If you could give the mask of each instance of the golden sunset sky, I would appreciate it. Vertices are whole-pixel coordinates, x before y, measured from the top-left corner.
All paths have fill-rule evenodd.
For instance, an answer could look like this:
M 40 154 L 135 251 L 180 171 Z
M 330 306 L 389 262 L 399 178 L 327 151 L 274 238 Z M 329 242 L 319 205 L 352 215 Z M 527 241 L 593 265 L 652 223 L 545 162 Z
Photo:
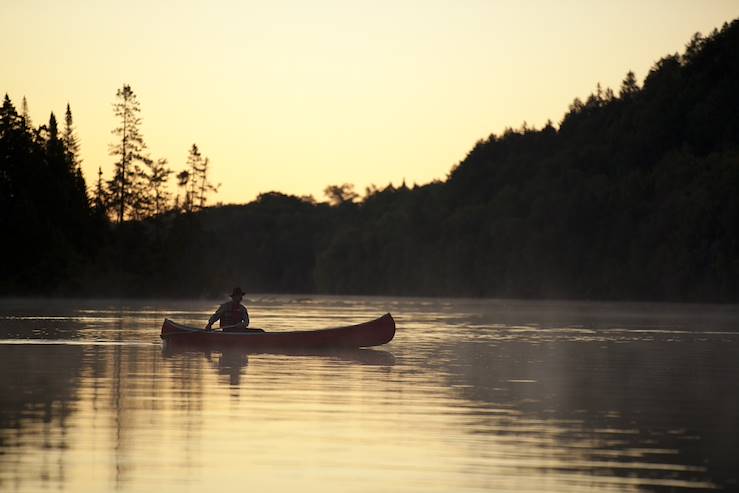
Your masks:
M 297 195 L 312 194 L 321 201 L 326 184 L 354 183 L 359 191 L 371 184 L 425 183 L 443 178 L 479 139 L 523 123 L 540 127 L 550 118 L 557 125 L 573 98 L 590 95 L 597 83 L 617 89 L 627 70 L 633 70 L 641 82 L 654 61 L 669 53 L 680 52 L 695 31 L 706 33 L 739 16 L 738 0 L 508 1 L 489 0 L 357 1 L 343 0 L 211 1 L 0 0 L 3 40 L 0 46 L 0 91 L 8 94 L 18 108 L 26 95 L 34 125 L 47 121 L 52 109 L 61 120 L 68 101 L 71 105 L 80 141 L 87 185 L 93 186 L 98 165 L 109 179 L 114 159 L 107 154 L 115 121 L 112 110 L 115 93 L 124 83 L 130 84 L 141 102 L 142 131 L 152 158 L 167 158 L 174 170 L 184 169 L 188 148 L 195 142 L 211 161 L 213 181 L 223 185 L 210 202 L 243 203 L 270 189 Z

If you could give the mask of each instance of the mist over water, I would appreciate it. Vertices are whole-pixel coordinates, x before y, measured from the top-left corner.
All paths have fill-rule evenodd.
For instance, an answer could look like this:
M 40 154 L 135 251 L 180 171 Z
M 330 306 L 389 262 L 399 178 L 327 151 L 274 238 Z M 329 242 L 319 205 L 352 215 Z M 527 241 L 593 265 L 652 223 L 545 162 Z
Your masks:
M 162 347 L 158 334 L 163 317 L 202 326 L 219 301 L 0 300 L 0 491 L 204 491 L 440 491 L 651 491 L 738 488 L 736 466 L 739 449 L 739 312 L 737 306 L 342 297 L 253 296 L 247 300 L 253 326 L 274 330 L 303 330 L 359 323 L 391 311 L 399 328 L 392 343 L 370 350 L 311 355 L 245 354 L 238 352 L 177 351 Z

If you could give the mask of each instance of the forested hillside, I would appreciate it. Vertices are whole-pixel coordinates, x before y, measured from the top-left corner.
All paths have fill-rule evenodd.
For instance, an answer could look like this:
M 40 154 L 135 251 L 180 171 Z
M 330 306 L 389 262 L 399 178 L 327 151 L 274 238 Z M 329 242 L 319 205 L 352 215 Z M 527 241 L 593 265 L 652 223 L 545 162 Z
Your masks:
M 0 294 L 31 293 L 52 290 L 62 285 L 68 286 L 78 278 L 78 269 L 96 250 L 106 221 L 104 217 L 96 216 L 90 206 L 85 183 L 80 170 L 76 136 L 71 112 L 68 106 L 63 128 L 59 128 L 56 116 L 51 112 L 48 122 L 33 128 L 24 102 L 21 112 L 17 111 L 6 94 L 0 109 L 0 238 Z
M 20 165 L 6 151 L 26 144 L 52 174 L 54 153 L 51 135 L 21 144 L 11 138 L 4 107 L 0 144 L 6 152 L 2 156 L 2 225 L 13 242 L 4 246 L 6 263 L 0 287 L 5 294 L 46 292 L 50 293 L 143 296 L 205 296 L 221 294 L 237 283 L 249 291 L 358 294 L 739 301 L 739 20 L 704 38 L 696 34 L 684 52 L 659 59 L 640 86 L 631 72 L 616 90 L 598 87 L 588 98 L 576 99 L 560 123 L 539 129 L 524 127 L 480 140 L 444 181 L 410 187 L 372 189 L 358 201 L 335 186 L 331 204 L 270 192 L 248 204 L 205 208 L 199 211 L 172 210 L 143 220 L 100 225 L 92 205 L 81 223 L 63 225 L 42 211 L 54 209 L 44 201 L 74 203 L 51 190 L 21 199 L 6 194 Z M 75 268 L 53 269 L 54 277 L 46 278 L 44 269 L 60 260 L 45 260 L 45 245 L 57 256 L 73 255 Z M 67 164 L 67 174 L 73 179 L 75 166 Z M 39 179 L 25 178 L 29 187 L 39 183 Z

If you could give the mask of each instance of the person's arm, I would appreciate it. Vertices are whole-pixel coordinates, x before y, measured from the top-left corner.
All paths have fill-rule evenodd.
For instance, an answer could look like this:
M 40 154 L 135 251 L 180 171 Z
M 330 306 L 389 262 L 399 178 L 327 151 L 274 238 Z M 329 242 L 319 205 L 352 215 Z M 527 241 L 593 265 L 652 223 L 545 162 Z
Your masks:
M 222 304 L 210 318 L 205 328 L 207 330 L 212 330 L 212 326 L 215 322 L 221 318 L 223 311 L 223 306 Z

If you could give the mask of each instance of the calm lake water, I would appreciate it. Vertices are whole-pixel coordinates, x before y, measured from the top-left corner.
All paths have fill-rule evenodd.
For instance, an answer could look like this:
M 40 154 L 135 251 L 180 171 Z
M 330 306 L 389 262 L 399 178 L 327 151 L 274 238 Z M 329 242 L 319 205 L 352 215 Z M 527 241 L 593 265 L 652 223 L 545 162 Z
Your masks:
M 253 325 L 275 331 L 330 327 L 362 322 L 391 311 L 399 327 L 394 340 L 382 348 L 325 355 L 242 354 L 237 352 L 170 352 L 162 348 L 158 333 L 164 317 L 201 326 L 219 302 L 52 300 L 0 300 L 0 491 L 145 492 L 219 491 L 302 492 L 644 491 L 739 490 L 739 306 L 314 297 L 254 296 L 247 300 Z

